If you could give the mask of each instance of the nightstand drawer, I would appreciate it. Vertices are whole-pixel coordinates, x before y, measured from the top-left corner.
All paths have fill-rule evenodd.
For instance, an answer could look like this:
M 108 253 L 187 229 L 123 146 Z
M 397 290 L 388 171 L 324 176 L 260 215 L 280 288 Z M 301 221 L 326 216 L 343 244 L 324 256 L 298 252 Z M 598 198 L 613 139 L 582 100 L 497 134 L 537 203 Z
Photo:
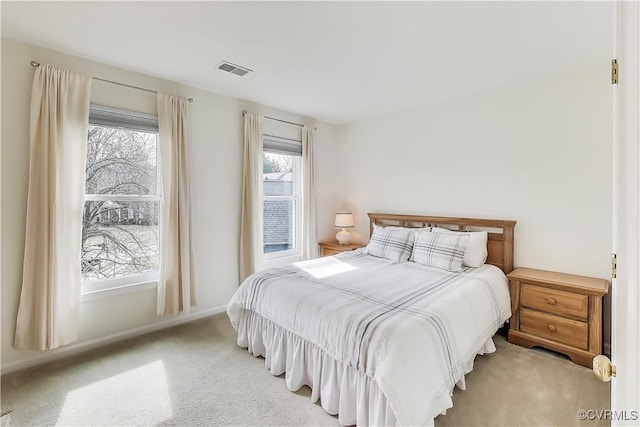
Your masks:
M 576 318 L 586 320 L 588 313 L 588 296 L 583 294 L 579 294 L 552 289 L 525 283 L 522 283 L 521 288 L 521 298 L 520 296 L 521 305 L 525 307 L 533 308 L 547 312 Z
M 342 252 L 344 251 L 341 251 L 328 248 L 323 248 L 321 256 L 330 256 L 338 254 Z
M 585 350 L 588 348 L 588 324 L 583 322 L 559 317 L 553 315 L 530 310 L 522 308 L 520 311 L 520 331 L 579 348 Z
M 342 245 L 335 241 L 331 241 L 329 242 L 320 242 L 319 244 L 321 257 L 328 256 L 336 255 L 342 252 L 352 251 L 366 246 L 358 243 L 351 243 L 346 245 Z

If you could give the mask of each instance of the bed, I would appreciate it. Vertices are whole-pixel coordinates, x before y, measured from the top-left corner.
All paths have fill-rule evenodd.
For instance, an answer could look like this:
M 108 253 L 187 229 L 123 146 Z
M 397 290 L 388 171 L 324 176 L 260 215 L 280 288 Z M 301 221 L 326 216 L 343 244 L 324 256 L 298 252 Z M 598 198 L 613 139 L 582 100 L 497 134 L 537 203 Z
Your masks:
M 371 242 L 368 250 L 358 250 L 257 272 L 244 281 L 228 304 L 227 311 L 232 324 L 238 331 L 237 343 L 255 356 L 264 357 L 266 367 L 274 375 L 284 374 L 287 387 L 294 392 L 305 385 L 311 387 L 311 401 L 317 402 L 344 425 L 432 425 L 435 418 L 454 405 L 451 398 L 455 385 L 465 389 L 464 376 L 472 370 L 476 355 L 494 352 L 493 335 L 511 315 L 508 281 L 505 275 L 513 269 L 513 234 L 515 221 L 369 213 Z M 486 262 L 479 267 L 435 268 L 429 263 L 420 263 L 419 240 L 415 238 L 414 262 L 374 256 L 381 234 L 410 235 L 409 229 L 424 229 L 412 235 L 469 242 L 465 232 L 486 232 Z M 463 233 L 444 233 L 447 229 Z

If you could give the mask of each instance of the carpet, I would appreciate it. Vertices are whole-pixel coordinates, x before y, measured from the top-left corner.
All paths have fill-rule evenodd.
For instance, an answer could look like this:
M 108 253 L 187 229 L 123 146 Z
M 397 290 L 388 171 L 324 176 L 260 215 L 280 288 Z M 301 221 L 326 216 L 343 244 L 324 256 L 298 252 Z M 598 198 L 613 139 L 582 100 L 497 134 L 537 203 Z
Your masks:
M 288 390 L 282 377 L 274 377 L 264 367 L 264 362 L 235 345 L 235 333 L 224 313 L 121 342 L 36 368 L 2 376 L 2 413 L 12 412 L 8 425 L 23 426 L 66 425 L 119 426 L 141 425 L 178 426 L 210 426 L 233 425 L 265 426 L 286 425 L 339 426 L 337 419 L 309 400 L 310 392 L 306 387 L 294 393 Z M 474 371 L 467 375 L 467 390 L 454 389 L 454 407 L 434 420 L 436 426 L 533 426 L 610 425 L 605 421 L 581 421 L 576 414 L 579 409 L 607 409 L 609 405 L 609 385 L 598 381 L 591 371 L 551 352 L 525 349 L 508 343 L 502 336 L 496 336 L 497 353 L 477 357 Z

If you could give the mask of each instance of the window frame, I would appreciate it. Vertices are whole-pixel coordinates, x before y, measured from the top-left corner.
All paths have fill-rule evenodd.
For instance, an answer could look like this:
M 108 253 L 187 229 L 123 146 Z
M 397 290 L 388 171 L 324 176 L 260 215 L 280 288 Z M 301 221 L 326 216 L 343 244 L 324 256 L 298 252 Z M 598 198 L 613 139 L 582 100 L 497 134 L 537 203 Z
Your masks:
M 158 213 L 158 269 L 153 271 L 124 275 L 112 278 L 86 280 L 83 278 L 81 282 L 81 293 L 83 301 L 94 299 L 108 291 L 116 291 L 120 293 L 124 291 L 157 288 L 162 267 L 163 218 L 162 211 L 163 196 L 162 191 L 162 174 L 160 156 L 159 130 L 148 128 L 149 122 L 157 121 L 157 116 L 134 111 L 91 104 L 91 111 L 105 112 L 126 119 L 119 123 L 111 118 L 107 124 L 103 121 L 93 122 L 90 113 L 88 127 L 93 126 L 116 129 L 123 129 L 137 132 L 156 133 L 156 195 L 104 194 L 90 194 L 84 193 L 83 205 L 88 202 L 101 201 L 158 202 L 159 206 Z M 136 121 L 143 121 L 143 127 L 136 126 Z M 125 121 L 130 118 L 130 122 Z
M 263 263 L 265 267 L 274 266 L 301 260 L 302 248 L 302 156 L 296 154 L 277 151 L 271 151 L 268 149 L 263 149 L 263 154 L 273 154 L 289 156 L 292 158 L 292 196 L 264 196 L 264 191 L 262 191 L 263 197 L 262 214 L 264 218 L 264 201 L 271 200 L 292 200 L 293 206 L 293 248 L 285 250 L 265 253 L 263 248 Z M 277 137 L 270 135 L 263 135 L 263 138 L 292 144 L 301 144 L 300 141 Z M 264 237 L 264 220 L 262 233 Z M 264 186 L 264 178 L 260 183 Z M 264 155 L 263 162 L 261 166 L 264 166 Z

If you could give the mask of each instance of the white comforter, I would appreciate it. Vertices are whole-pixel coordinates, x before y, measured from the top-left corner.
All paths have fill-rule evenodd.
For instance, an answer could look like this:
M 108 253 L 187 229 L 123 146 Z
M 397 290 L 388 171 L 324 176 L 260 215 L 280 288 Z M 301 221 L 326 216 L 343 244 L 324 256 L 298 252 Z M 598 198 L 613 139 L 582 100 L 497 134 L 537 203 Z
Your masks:
M 315 345 L 331 357 L 373 378 L 390 403 L 399 425 L 427 425 L 433 423 L 433 419 L 450 406 L 450 395 L 455 384 L 463 379 L 470 362 L 496 331 L 511 316 L 507 278 L 497 267 L 487 265 L 458 274 L 427 267 L 412 262 L 396 263 L 357 252 L 350 252 L 259 272 L 246 279 L 231 300 L 227 310 L 232 323 L 237 329 L 242 310 L 250 310 Z

